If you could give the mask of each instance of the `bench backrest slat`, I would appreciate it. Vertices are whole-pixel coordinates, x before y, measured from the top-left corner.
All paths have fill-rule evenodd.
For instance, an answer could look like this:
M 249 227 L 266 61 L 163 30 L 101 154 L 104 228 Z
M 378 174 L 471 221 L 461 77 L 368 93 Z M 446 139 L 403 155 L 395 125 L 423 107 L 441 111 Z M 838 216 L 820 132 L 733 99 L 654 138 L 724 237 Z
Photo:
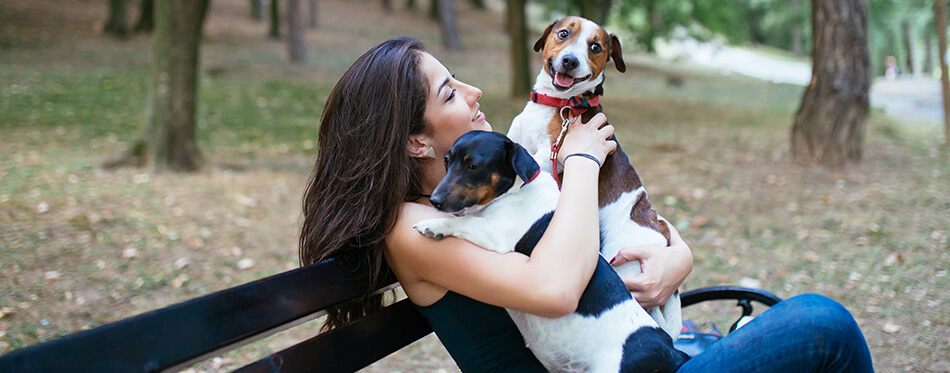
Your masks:
M 368 286 L 367 279 L 344 270 L 333 258 L 307 267 L 290 271 L 150 312 L 0 356 L 0 372 L 81 372 L 153 372 L 186 365 L 204 358 L 220 350 L 265 337 L 267 333 L 281 330 L 281 326 L 309 317 L 331 306 L 361 294 Z
M 344 326 L 322 334 L 264 358 L 237 370 L 238 373 L 314 372 L 353 372 L 371 364 L 376 361 L 423 337 L 432 331 L 428 323 L 411 305 L 407 298 L 397 303 Z

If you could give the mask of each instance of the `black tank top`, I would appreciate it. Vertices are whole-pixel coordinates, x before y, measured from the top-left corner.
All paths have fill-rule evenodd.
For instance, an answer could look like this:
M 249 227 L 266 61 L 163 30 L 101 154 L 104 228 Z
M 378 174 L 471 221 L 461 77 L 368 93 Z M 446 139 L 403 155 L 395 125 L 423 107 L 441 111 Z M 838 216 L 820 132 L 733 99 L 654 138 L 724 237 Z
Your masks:
M 450 291 L 438 301 L 427 307 L 415 306 L 428 321 L 442 343 L 463 372 L 547 372 L 525 345 L 523 338 L 506 311 L 502 308 L 489 305 Z

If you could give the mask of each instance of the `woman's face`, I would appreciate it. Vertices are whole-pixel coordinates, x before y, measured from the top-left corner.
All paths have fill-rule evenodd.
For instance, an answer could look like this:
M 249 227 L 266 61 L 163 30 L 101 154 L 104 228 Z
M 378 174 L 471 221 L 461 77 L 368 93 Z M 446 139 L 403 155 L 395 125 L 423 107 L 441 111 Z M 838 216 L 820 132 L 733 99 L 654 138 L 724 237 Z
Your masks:
M 480 110 L 479 100 L 482 93 L 478 88 L 461 82 L 455 79 L 445 66 L 428 53 L 422 53 L 422 69 L 429 83 L 429 89 L 424 118 L 429 128 L 431 144 L 434 148 L 439 160 L 461 135 L 473 130 L 491 131 L 491 127 Z

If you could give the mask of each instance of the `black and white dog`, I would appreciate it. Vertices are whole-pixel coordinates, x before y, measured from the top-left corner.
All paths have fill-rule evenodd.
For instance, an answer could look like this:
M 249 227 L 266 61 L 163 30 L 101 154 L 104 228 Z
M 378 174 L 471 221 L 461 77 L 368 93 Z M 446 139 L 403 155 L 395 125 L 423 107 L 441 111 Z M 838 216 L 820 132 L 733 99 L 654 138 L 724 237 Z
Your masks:
M 460 137 L 445 156 L 447 173 L 429 199 L 438 210 L 456 213 L 460 217 L 422 221 L 413 226 L 418 232 L 434 239 L 453 236 L 465 239 L 484 248 L 501 253 L 517 252 L 529 255 L 549 224 L 559 197 L 558 187 L 550 174 L 542 171 L 532 156 L 521 146 L 499 133 L 479 131 L 472 131 Z M 671 339 L 629 293 L 618 275 L 601 256 L 593 275 L 579 302 L 578 309 L 570 315 L 553 319 L 508 309 L 509 314 L 523 335 L 528 346 L 543 365 L 552 372 L 673 372 L 688 359 L 687 355 L 673 348 Z

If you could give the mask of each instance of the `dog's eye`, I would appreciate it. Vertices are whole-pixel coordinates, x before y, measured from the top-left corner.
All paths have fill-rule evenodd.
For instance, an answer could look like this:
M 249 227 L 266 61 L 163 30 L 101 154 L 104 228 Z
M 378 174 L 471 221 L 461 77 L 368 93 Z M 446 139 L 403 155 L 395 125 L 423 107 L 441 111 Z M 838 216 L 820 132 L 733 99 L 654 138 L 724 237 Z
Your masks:
M 567 30 L 562 30 L 557 33 L 557 36 L 562 40 L 566 39 L 569 35 L 569 31 Z
M 592 43 L 590 47 L 591 52 L 596 53 L 600 53 L 602 50 L 602 48 L 600 44 L 598 43 Z
M 471 170 L 477 170 L 481 167 L 477 164 L 472 163 L 468 165 L 468 168 Z

